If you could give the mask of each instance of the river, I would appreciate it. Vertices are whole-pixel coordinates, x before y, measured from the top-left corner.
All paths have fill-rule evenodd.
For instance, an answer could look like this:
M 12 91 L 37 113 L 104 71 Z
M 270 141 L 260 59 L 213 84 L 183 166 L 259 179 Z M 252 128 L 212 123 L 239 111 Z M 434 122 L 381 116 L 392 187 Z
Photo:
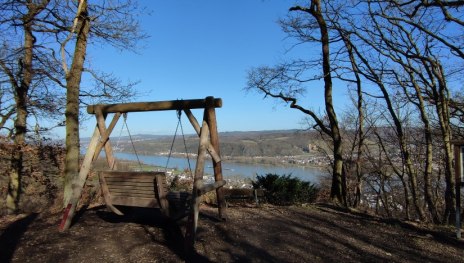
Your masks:
M 280 175 L 286 175 L 290 174 L 294 177 L 298 178 L 304 181 L 308 181 L 314 183 L 319 183 L 319 179 L 323 173 L 320 169 L 300 166 L 279 166 L 259 164 L 248 164 L 228 162 L 222 162 L 223 176 L 226 177 L 231 177 L 248 178 L 255 179 L 257 174 L 259 175 L 264 175 L 268 173 L 274 173 Z M 167 156 L 153 155 L 138 155 L 140 161 L 145 164 L 164 167 L 166 166 L 168 158 Z M 189 169 L 188 160 L 187 158 L 171 157 L 168 164 L 168 168 L 181 170 L 185 169 Z M 137 161 L 137 157 L 135 154 L 127 153 L 115 153 L 115 158 L 127 160 Z M 211 162 L 207 160 L 205 170 L 205 174 L 214 174 Z M 196 158 L 189 158 L 191 170 L 195 171 Z

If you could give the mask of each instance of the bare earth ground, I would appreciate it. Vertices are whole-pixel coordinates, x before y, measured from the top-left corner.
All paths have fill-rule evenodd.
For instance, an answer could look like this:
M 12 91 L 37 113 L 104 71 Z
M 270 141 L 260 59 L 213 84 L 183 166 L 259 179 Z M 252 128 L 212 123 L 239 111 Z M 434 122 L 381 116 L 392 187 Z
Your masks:
M 109 213 L 103 206 L 89 209 L 79 215 L 74 225 L 64 233 L 57 231 L 61 214 L 34 214 L 21 216 L 0 218 L 0 262 L 177 262 L 187 261 L 198 262 L 464 262 L 464 242 L 456 240 L 452 228 L 435 229 L 410 223 L 381 219 L 364 214 L 344 211 L 327 205 L 321 205 L 281 207 L 266 205 L 255 207 L 248 204 L 228 208 L 229 221 L 221 223 L 215 219 L 217 210 L 209 206 L 202 206 L 194 256 L 187 258 L 183 251 L 182 227 L 164 220 L 153 210 L 131 209 L 122 217 Z

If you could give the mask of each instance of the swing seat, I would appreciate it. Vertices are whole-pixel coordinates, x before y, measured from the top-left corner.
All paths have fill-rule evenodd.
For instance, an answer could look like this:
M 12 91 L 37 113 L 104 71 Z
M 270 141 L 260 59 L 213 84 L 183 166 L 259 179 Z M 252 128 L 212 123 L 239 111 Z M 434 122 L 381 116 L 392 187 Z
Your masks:
M 135 207 L 152 208 L 159 208 L 164 215 L 174 220 L 177 220 L 187 216 L 191 209 L 192 194 L 187 192 L 169 192 L 166 180 L 166 176 L 164 172 L 144 172 L 110 171 L 100 171 L 98 174 L 103 196 L 106 204 L 111 211 L 119 215 L 124 215 L 115 205 Z M 211 184 L 203 185 L 195 192 L 196 196 L 200 196 L 208 192 L 217 189 L 227 183 L 223 180 Z
M 164 172 L 138 172 L 104 171 L 98 172 L 98 174 L 103 196 L 106 204 L 110 210 L 119 215 L 124 215 L 121 211 L 115 207 L 115 205 L 135 207 L 152 208 L 159 208 L 165 216 L 169 216 L 170 213 L 168 196 L 168 189 L 166 181 L 166 176 Z M 178 202 L 184 202 L 184 207 L 188 197 L 185 192 L 183 200 L 178 200 Z

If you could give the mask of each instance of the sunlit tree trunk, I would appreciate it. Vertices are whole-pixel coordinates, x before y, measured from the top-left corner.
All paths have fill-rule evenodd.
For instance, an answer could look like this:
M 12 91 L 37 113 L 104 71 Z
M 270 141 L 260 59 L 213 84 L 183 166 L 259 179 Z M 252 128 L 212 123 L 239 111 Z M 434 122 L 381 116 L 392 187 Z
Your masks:
M 72 181 L 78 176 L 79 168 L 80 145 L 79 134 L 79 99 L 81 76 L 82 76 L 90 27 L 90 20 L 87 11 L 87 0 L 82 0 L 78 13 L 78 25 L 80 25 L 76 32 L 77 36 L 72 64 L 69 71 L 66 75 L 67 102 L 66 107 L 66 148 L 65 171 L 64 205 L 67 205 L 72 194 Z
M 322 64 L 324 84 L 324 91 L 325 107 L 330 127 L 330 133 L 333 143 L 333 159 L 334 157 L 331 190 L 330 196 L 333 202 L 346 206 L 347 205 L 346 196 L 346 176 L 343 172 L 342 140 L 339 128 L 338 121 L 333 105 L 333 93 L 332 95 L 333 88 L 330 64 L 330 55 L 329 34 L 327 24 L 322 13 L 321 2 L 320 0 L 312 0 L 309 8 L 303 8 L 298 6 L 290 9 L 292 11 L 297 10 L 306 12 L 312 15 L 315 19 L 318 25 L 321 34 L 320 39 L 322 50 Z

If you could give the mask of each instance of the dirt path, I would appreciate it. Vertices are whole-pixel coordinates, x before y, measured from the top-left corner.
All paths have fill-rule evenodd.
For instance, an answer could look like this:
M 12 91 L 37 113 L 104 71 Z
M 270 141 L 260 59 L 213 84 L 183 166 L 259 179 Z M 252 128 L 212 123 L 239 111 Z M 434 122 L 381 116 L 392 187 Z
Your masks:
M 102 207 L 90 209 L 81 215 L 69 231 L 62 233 L 58 232 L 59 215 L 32 214 L 15 220 L 5 217 L 0 219 L 0 262 L 177 262 L 189 260 L 196 262 L 464 262 L 464 242 L 454 239 L 452 228 L 430 229 L 403 222 L 383 220 L 362 214 L 349 213 L 327 206 L 322 205 L 303 207 L 278 207 L 265 205 L 259 208 L 238 206 L 229 208 L 229 222 L 217 222 L 215 218 L 216 210 L 205 205 L 202 210 L 195 249 L 196 253 L 193 258 L 187 259 L 183 252 L 182 227 L 162 220 L 155 211 L 134 209 L 127 211 L 126 216 L 119 217 L 108 212 Z

